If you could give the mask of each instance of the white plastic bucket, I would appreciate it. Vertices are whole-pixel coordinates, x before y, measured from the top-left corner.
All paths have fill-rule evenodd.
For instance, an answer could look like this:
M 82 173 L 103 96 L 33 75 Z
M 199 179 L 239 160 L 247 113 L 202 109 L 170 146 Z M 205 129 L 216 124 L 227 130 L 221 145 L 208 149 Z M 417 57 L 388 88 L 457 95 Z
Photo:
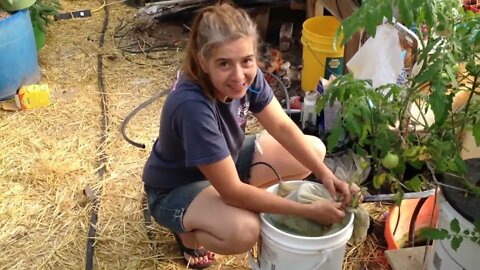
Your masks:
M 267 221 L 264 214 L 260 214 L 261 222 L 261 234 L 262 240 L 261 249 L 259 253 L 258 260 L 254 260 L 250 255 L 250 263 L 253 270 L 309 270 L 324 269 L 333 270 L 342 269 L 346 245 L 353 232 L 353 215 L 349 214 L 346 217 L 346 226 L 336 233 L 320 237 L 304 237 L 295 235 L 279 230 Z M 267 189 L 268 192 L 277 193 L 278 184 Z M 299 184 L 305 181 L 290 181 Z
M 470 270 L 479 269 L 480 265 L 480 246 L 471 241 L 469 238 L 464 238 L 460 246 L 456 251 L 452 249 L 449 238 L 441 241 L 435 240 L 433 244 L 433 252 L 429 253 L 428 270 Z M 438 228 L 443 228 L 449 230 L 451 221 L 455 218 L 459 221 L 461 231 L 466 229 L 473 230 L 473 224 L 456 211 L 446 200 L 444 196 L 439 196 L 439 213 Z

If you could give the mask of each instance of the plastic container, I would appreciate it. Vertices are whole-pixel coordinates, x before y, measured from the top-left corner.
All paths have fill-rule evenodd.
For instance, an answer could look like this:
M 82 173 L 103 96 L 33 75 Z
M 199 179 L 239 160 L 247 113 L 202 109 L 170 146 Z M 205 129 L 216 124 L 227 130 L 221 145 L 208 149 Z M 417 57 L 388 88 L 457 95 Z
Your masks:
M 306 92 L 315 90 L 320 78 L 324 78 L 328 80 L 331 74 L 338 76 L 343 74 L 344 58 L 344 46 L 340 46 L 341 38 L 335 48 L 334 45 L 334 37 L 337 30 L 341 23 L 332 16 L 317 16 L 309 19 L 303 23 L 303 27 L 301 41 L 303 45 L 302 57 L 303 59 L 303 66 L 301 76 L 301 89 Z
M 460 246 L 456 251 L 452 249 L 451 244 L 449 239 L 441 240 L 435 240 L 433 244 L 433 252 L 429 253 L 428 270 L 452 270 L 479 269 L 480 265 L 480 246 L 468 238 L 465 237 Z M 466 219 L 449 204 L 443 196 L 439 196 L 439 207 L 440 209 L 438 227 L 449 230 L 451 221 L 456 218 L 459 222 L 461 231 L 468 229 L 473 230 L 473 223 Z
M 8 99 L 14 96 L 19 88 L 23 85 L 37 83 L 41 77 L 36 47 L 31 20 L 28 9 L 15 12 L 7 18 L 0 21 L 0 100 Z
M 460 190 L 442 187 L 439 199 L 439 217 L 438 228 L 451 232 L 450 225 L 452 220 L 457 219 L 459 223 L 460 232 L 464 232 L 465 230 L 474 231 L 474 222 L 480 220 L 480 198 L 472 195 L 466 196 L 465 192 Z M 480 245 L 467 237 L 463 237 L 463 240 L 456 252 L 451 245 L 451 239 L 437 240 L 433 241 L 433 251 L 429 253 L 428 266 L 428 270 L 449 270 L 480 269 Z M 480 158 L 465 159 L 467 170 L 465 177 L 472 185 L 480 186 Z M 439 181 L 451 186 L 458 186 L 458 181 L 457 177 L 450 175 L 441 175 Z
M 400 208 L 396 206 L 391 209 L 387 218 L 384 233 L 387 243 L 387 248 L 390 250 L 395 250 L 404 247 L 408 242 L 408 237 L 410 230 L 410 225 L 415 207 L 416 207 L 420 199 L 408 199 L 402 201 Z M 420 228 L 435 227 L 438 220 L 438 207 L 435 207 L 435 196 L 433 195 L 428 197 L 418 213 L 415 223 L 415 232 L 418 232 Z M 396 231 L 394 230 L 397 223 L 399 208 L 400 210 L 400 219 Z M 432 221 L 432 212 L 434 213 Z M 418 236 L 418 233 L 414 234 Z
M 303 237 L 287 233 L 276 228 L 267 221 L 264 214 L 260 214 L 261 222 L 261 233 L 262 239 L 261 250 L 257 261 L 250 256 L 250 263 L 253 270 L 269 270 L 273 269 L 278 270 L 306 269 L 311 270 L 321 269 L 338 270 L 342 269 L 346 246 L 353 233 L 353 215 L 348 214 L 345 221 L 346 226 L 336 233 L 320 237 Z M 278 184 L 267 189 L 268 192 L 277 193 Z M 299 184 L 305 181 L 293 181 Z
M 319 94 L 315 91 L 310 91 L 312 92 L 308 92 L 305 94 L 304 101 L 302 106 L 301 119 L 301 124 L 303 130 L 309 124 L 314 126 L 317 124 L 317 120 L 316 103 L 319 96 Z
M 47 84 L 35 84 L 33 85 L 22 86 L 19 90 L 17 95 L 15 95 L 15 101 L 18 108 L 24 110 L 48 106 L 50 103 L 50 92 Z

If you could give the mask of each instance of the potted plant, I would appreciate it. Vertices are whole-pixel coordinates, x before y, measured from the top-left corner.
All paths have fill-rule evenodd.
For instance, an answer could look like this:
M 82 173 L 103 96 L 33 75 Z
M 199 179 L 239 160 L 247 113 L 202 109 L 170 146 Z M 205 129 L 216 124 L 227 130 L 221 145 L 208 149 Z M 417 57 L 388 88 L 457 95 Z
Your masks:
M 464 178 L 469 169 L 461 155 L 465 133 L 473 136 L 478 147 L 480 143 L 480 32 L 477 28 L 480 24 L 480 16 L 462 8 L 460 1 L 454 0 L 398 0 L 394 1 L 371 0 L 363 2 L 357 11 L 343 21 L 336 37 L 344 36 L 343 45 L 353 34 L 362 29 L 374 38 L 377 26 L 385 22 L 393 24 L 400 22 L 407 27 L 416 29 L 420 44 L 412 53 L 411 58 L 416 60 L 414 68 L 404 84 L 387 84 L 374 88 L 369 81 L 355 79 L 351 73 L 336 79 L 319 99 L 317 103 L 318 112 L 338 101 L 341 106 L 336 122 L 327 139 L 327 149 L 334 149 L 342 135 L 346 134 L 355 152 L 371 161 L 373 172 L 372 183 L 375 188 L 387 187 L 392 192 L 397 194 L 396 201 L 400 205 L 404 192 L 417 191 L 439 184 L 435 181 L 437 175 L 455 175 L 455 186 L 471 198 L 480 198 L 480 187 Z M 431 114 L 432 121 L 427 120 Z M 395 19 L 393 14 L 399 14 Z
M 29 7 L 30 15 L 34 32 L 36 42 L 37 50 L 41 49 L 45 44 L 46 26 L 52 23 L 52 17 L 59 14 L 58 11 L 62 9 L 61 4 L 56 0 L 36 0 L 34 4 Z

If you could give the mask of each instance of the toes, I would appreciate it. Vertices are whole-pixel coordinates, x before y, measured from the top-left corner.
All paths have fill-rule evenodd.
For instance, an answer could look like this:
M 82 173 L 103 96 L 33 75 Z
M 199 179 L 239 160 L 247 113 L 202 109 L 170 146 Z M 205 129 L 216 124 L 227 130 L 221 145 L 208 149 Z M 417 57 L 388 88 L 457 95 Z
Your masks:
M 207 256 L 209 260 L 214 260 L 215 258 L 215 253 L 209 251 Z
M 210 252 L 209 253 L 209 254 L 205 256 L 199 257 L 195 257 L 185 253 L 184 256 L 190 265 L 204 264 L 209 263 L 214 260 L 214 254 Z

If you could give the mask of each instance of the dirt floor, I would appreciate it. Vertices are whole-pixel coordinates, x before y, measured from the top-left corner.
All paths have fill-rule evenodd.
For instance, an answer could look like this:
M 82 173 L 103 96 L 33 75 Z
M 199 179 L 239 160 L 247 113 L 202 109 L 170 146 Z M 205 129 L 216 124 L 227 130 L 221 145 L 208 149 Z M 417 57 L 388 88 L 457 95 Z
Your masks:
M 62 0 L 64 12 L 88 9 L 94 11 L 92 17 L 57 21 L 48 27 L 46 46 L 39 51 L 39 62 L 42 72 L 42 83 L 48 84 L 52 97 L 51 106 L 24 111 L 0 111 L 0 233 L 0 269 L 85 269 L 88 232 L 93 209 L 98 209 L 93 259 L 95 269 L 185 269 L 172 236 L 167 230 L 155 224 L 150 227 L 153 231 L 153 241 L 149 239 L 143 217 L 141 176 L 143 165 L 158 134 L 159 120 L 164 97 L 158 99 L 135 115 L 126 126 L 126 135 L 133 141 L 145 144 L 145 149 L 138 148 L 127 142 L 120 132 L 123 121 L 139 104 L 168 88 L 180 66 L 188 30 L 182 23 L 162 23 L 154 25 L 136 20 L 134 16 L 137 10 L 117 0 L 108 4 L 108 22 L 105 9 L 100 9 L 101 2 L 82 0 Z M 388 269 L 383 256 L 383 244 L 379 233 L 373 234 L 361 245 L 347 247 L 344 269 Z M 246 253 L 235 256 L 222 256 L 214 269 L 249 269 Z M 385 206 L 371 205 L 371 215 L 380 228 Z M 83 193 L 85 187 L 90 188 L 98 198 L 96 205 Z M 106 26 L 103 46 L 101 46 L 102 26 Z

